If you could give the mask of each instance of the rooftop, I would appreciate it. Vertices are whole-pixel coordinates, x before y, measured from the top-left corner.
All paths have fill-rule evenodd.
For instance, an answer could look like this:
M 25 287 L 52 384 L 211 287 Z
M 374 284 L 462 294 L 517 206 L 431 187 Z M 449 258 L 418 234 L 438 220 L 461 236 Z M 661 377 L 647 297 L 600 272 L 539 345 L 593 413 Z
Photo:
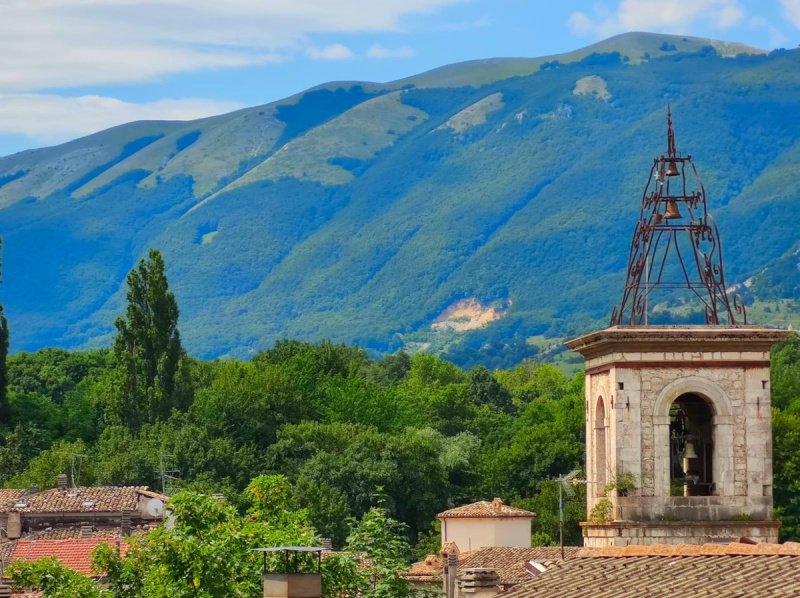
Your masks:
M 106 544 L 113 547 L 117 544 L 116 540 L 109 538 L 75 538 L 77 539 L 53 540 L 21 540 L 17 541 L 11 556 L 11 561 L 36 561 L 51 556 L 55 557 L 67 567 L 77 572 L 87 575 L 92 575 L 90 564 L 92 551 L 100 544 Z M 122 555 L 127 551 L 128 545 L 126 541 L 119 541 L 119 548 Z
M 1 492 L 18 493 L 14 499 L 10 499 L 0 505 L 3 512 L 14 511 L 31 514 L 39 513 L 117 512 L 138 510 L 140 497 L 157 498 L 167 502 L 168 497 L 148 490 L 147 486 L 109 487 L 84 487 L 60 489 L 56 488 L 30 494 L 20 490 L 6 490 Z M 4 496 L 0 494 L 0 502 Z
M 487 568 L 495 570 L 499 577 L 501 586 L 509 586 L 531 580 L 532 574 L 528 572 L 527 565 L 532 561 L 546 562 L 548 567 L 552 564 L 561 560 L 561 549 L 557 547 L 487 547 L 459 554 L 459 572 L 468 568 Z M 420 583 L 440 583 L 443 570 L 443 559 L 437 555 L 429 555 L 425 560 L 413 563 L 405 578 L 409 581 Z M 570 546 L 564 548 L 565 559 L 575 558 L 582 549 L 582 547 Z
M 599 598 L 631 598 L 643 596 L 712 596 L 724 598 L 747 596 L 769 596 L 773 598 L 783 598 L 800 594 L 800 544 L 733 544 L 627 546 L 622 548 L 582 549 L 577 558 L 555 564 L 545 572 L 499 595 L 503 598 L 542 598 L 574 595 L 577 587 L 584 594 Z
M 535 513 L 507 505 L 500 498 L 496 498 L 492 501 L 481 501 L 465 505 L 448 510 L 438 514 L 437 518 L 513 518 L 517 517 L 522 518 L 531 518 L 535 517 Z
M 0 489 L 0 512 L 6 512 L 13 508 L 14 504 L 16 504 L 24 493 L 24 490 L 14 489 Z

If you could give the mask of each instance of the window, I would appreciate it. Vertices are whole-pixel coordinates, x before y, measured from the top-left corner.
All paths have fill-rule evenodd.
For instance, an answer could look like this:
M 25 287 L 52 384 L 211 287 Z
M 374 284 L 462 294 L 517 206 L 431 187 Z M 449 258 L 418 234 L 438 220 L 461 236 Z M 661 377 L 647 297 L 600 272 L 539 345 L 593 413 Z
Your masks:
M 712 428 L 713 412 L 709 404 L 700 396 L 693 394 L 684 394 L 673 402 L 669 410 L 670 422 L 670 495 L 675 496 L 711 496 L 714 490 L 713 469 L 713 435 Z
M 594 441 L 595 465 L 596 475 L 595 486 L 596 496 L 601 496 L 605 492 L 604 488 L 607 482 L 606 469 L 607 471 L 606 456 L 606 442 L 605 411 L 604 402 L 602 397 L 598 397 L 595 410 L 594 431 L 595 436 Z

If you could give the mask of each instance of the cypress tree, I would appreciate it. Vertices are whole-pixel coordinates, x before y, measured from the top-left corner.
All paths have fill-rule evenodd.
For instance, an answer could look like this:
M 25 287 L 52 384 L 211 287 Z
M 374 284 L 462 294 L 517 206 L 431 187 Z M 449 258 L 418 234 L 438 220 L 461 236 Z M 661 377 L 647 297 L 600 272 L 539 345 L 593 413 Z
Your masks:
M 173 293 L 169 291 L 163 259 L 159 251 L 151 249 L 147 258 L 142 260 L 127 276 L 127 307 L 125 317 L 119 317 L 116 321 L 117 334 L 114 344 L 114 354 L 123 372 L 123 382 L 118 413 L 120 421 L 133 430 L 137 430 L 144 423 L 167 418 L 173 406 L 177 373 L 184 353 L 178 329 L 179 310 Z
M 7 365 L 7 358 L 9 343 L 9 333 L 7 320 L 5 316 L 3 306 L 0 304 L 0 423 L 7 425 L 10 421 L 10 409 L 7 386 L 8 382 Z

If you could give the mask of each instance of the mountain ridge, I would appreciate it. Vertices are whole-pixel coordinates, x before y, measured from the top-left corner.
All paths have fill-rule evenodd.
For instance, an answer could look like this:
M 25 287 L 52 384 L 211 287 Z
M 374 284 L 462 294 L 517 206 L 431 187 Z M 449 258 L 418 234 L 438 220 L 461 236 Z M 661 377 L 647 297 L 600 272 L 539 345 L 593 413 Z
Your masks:
M 708 40 L 651 34 L 632 34 L 599 43 L 607 49 L 626 41 L 640 53 L 636 66 L 620 52 L 591 53 L 572 62 L 543 61 L 547 68 L 474 86 L 428 87 L 407 82 L 325 84 L 278 102 L 194 121 L 144 121 L 130 123 L 57 146 L 0 158 L 0 226 L 6 245 L 5 303 L 14 328 L 13 349 L 32 349 L 43 345 L 92 346 L 109 342 L 114 316 L 122 304 L 124 274 L 150 246 L 162 248 L 183 315 L 182 329 L 190 350 L 200 356 L 247 355 L 286 336 L 356 342 L 376 352 L 427 346 L 461 362 L 508 364 L 537 352 L 541 335 L 559 337 L 602 324 L 617 298 L 648 160 L 662 150 L 665 105 L 673 103 L 679 146 L 695 153 L 721 225 L 731 283 L 740 284 L 773 267 L 782 272 L 797 241 L 788 225 L 800 210 L 790 176 L 799 159 L 800 130 L 789 116 L 800 98 L 796 50 L 722 58 Z M 456 326 L 432 327 L 437 318 L 462 299 L 490 309 L 510 305 L 502 317 L 477 330 L 459 331 Z M 761 243 L 761 252 L 751 252 L 743 239 L 726 234 L 752 221 L 759 218 L 752 237 Z M 750 302 L 788 300 L 763 281 L 748 291 Z M 488 76 L 478 64 L 474 82 Z

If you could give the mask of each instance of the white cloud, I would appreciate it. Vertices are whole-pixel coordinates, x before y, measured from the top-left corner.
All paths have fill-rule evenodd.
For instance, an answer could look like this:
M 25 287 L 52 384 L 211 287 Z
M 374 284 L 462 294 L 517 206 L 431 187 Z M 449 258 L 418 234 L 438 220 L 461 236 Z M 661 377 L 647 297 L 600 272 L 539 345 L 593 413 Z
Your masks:
M 409 47 L 387 48 L 384 47 L 379 44 L 375 44 L 370 47 L 367 52 L 367 56 L 370 58 L 382 59 L 389 58 L 405 58 L 413 56 L 415 53 L 413 49 Z
M 674 33 L 690 33 L 693 24 L 698 21 L 705 22 L 716 28 L 723 29 L 732 27 L 740 23 L 746 14 L 737 0 L 620 0 L 616 10 L 611 12 L 600 6 L 591 17 L 583 12 L 573 12 L 568 19 L 568 26 L 575 35 L 602 38 L 628 31 L 656 31 Z M 785 2 L 796 2 L 799 0 L 781 0 Z
M 748 26 L 752 29 L 762 30 L 767 32 L 768 38 L 768 47 L 771 48 L 785 47 L 789 42 L 789 38 L 777 27 L 761 16 L 752 16 L 748 21 Z
M 331 61 L 351 59 L 355 56 L 350 48 L 342 44 L 333 44 L 325 46 L 322 48 L 311 47 L 306 50 L 306 55 L 313 60 L 320 60 Z
M 0 91 L 21 91 L 105 83 L 137 82 L 153 79 L 166 74 L 200 69 L 242 66 L 277 61 L 298 53 L 311 45 L 309 39 L 316 34 L 398 31 L 407 15 L 430 12 L 465 0 L 336 0 L 294 0 L 290 1 L 264 0 L 2 0 L 0 23 Z
M 800 28 L 800 0 L 780 0 L 783 14 L 795 27 Z
M 23 134 L 40 143 L 57 143 L 110 127 L 136 120 L 189 120 L 227 112 L 243 107 L 240 103 L 200 99 L 166 99 L 145 103 L 129 103 L 114 98 L 93 95 L 76 97 L 67 97 L 44 94 L 0 94 L 0 134 Z

